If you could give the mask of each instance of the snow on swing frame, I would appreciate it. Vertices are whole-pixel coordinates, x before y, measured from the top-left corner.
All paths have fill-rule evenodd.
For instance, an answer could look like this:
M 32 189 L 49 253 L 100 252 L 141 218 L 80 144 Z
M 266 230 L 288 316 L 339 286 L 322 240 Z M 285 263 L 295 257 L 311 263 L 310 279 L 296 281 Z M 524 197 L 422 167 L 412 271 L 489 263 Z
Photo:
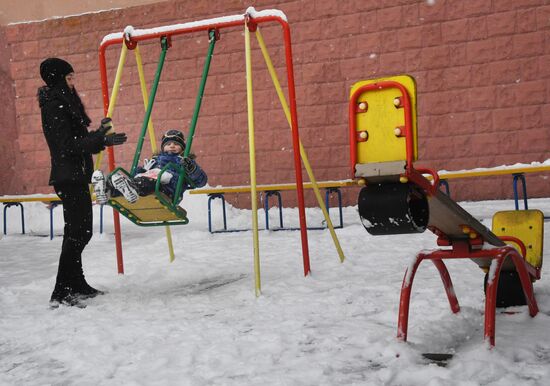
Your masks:
M 215 18 L 199 21 L 147 29 L 135 29 L 130 26 L 125 28 L 124 32 L 110 34 L 104 37 L 100 45 L 99 56 L 100 71 L 105 115 L 111 117 L 120 81 L 120 70 L 125 59 L 126 49 L 136 49 L 140 41 L 165 38 L 169 39 L 173 36 L 189 33 L 214 30 L 218 33 L 220 29 L 241 26 L 245 26 L 245 48 L 246 54 L 249 133 L 249 141 L 251 164 L 250 172 L 252 189 L 251 193 L 253 222 L 255 286 L 257 296 L 261 293 L 257 217 L 257 194 L 256 189 L 252 95 L 251 76 L 249 31 L 257 32 L 257 36 L 276 88 L 292 132 L 292 143 L 294 151 L 294 158 L 303 260 L 304 276 L 308 275 L 310 271 L 309 255 L 301 162 L 303 161 L 311 181 L 317 186 L 304 150 L 299 138 L 297 118 L 296 98 L 291 46 L 290 31 L 286 16 L 282 11 L 276 10 L 257 11 L 249 6 L 245 14 Z M 289 106 L 286 101 L 259 32 L 257 28 L 259 23 L 278 22 L 282 27 L 285 47 L 286 69 L 288 86 Z M 106 50 L 110 45 L 122 44 L 123 47 L 110 101 L 106 64 Z M 123 273 L 123 266 L 121 242 L 119 214 L 113 210 L 118 268 L 119 273 Z M 328 224 L 334 242 L 342 262 L 344 257 L 326 209 L 320 196 L 318 189 L 314 189 Z M 109 166 L 111 172 L 115 167 L 114 153 L 112 148 L 108 148 Z M 171 253 L 171 260 L 173 260 L 173 252 L 169 227 L 167 226 L 166 231 Z M 146 105 L 147 96 L 145 90 L 143 99 Z M 142 82 L 142 93 L 144 87 Z M 152 135 L 152 144 L 154 139 Z

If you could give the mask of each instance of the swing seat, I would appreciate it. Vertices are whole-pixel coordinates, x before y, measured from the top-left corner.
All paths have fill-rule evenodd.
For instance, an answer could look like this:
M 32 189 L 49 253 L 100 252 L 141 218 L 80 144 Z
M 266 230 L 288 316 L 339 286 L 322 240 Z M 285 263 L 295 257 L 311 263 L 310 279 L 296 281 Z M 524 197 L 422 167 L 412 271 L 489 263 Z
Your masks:
M 159 191 L 157 186 L 155 193 L 145 196 L 140 196 L 136 202 L 130 203 L 122 196 L 110 197 L 108 204 L 135 224 L 141 226 L 184 225 L 189 223 L 186 211 L 177 204 L 174 204 L 170 198 L 164 193 Z M 116 168 L 109 176 L 109 180 L 113 174 L 120 171 L 130 177 L 130 174 L 122 168 Z
M 189 222 L 186 211 L 182 208 L 178 207 L 169 207 L 163 204 L 156 194 L 141 197 L 134 203 L 130 203 L 123 197 L 114 197 L 109 200 L 109 204 L 121 214 L 137 225 L 144 226 L 175 225 L 184 225 Z M 159 193 L 165 201 L 169 202 L 171 200 L 163 192 Z

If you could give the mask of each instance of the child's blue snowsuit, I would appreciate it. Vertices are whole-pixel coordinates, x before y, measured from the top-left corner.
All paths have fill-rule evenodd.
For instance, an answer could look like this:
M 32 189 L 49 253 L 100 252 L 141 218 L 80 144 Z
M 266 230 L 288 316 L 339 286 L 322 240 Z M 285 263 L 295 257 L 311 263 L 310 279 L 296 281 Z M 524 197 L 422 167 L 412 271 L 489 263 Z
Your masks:
M 196 163 L 194 159 L 188 158 L 186 166 L 183 157 L 177 154 L 163 152 L 158 155 L 153 157 L 154 162 L 150 168 L 151 169 L 161 169 L 172 161 L 173 164 L 180 165 L 186 172 L 187 178 L 183 183 L 182 190 L 179 199 L 181 199 L 185 190 L 206 186 L 207 180 L 207 175 L 200 166 Z M 180 173 L 179 169 L 169 166 L 166 171 L 171 173 L 173 176 L 168 184 L 162 184 L 160 190 L 172 197 L 175 193 Z M 141 167 L 137 167 L 137 173 L 142 173 L 147 171 Z M 191 181 L 192 185 L 187 181 L 187 179 Z

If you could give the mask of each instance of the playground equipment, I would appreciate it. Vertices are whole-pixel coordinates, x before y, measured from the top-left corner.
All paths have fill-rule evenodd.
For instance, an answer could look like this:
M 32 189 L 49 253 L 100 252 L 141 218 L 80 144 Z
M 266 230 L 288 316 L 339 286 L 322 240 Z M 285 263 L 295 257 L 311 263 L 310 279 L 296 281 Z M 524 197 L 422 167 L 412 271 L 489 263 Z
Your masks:
M 124 172 L 130 176 L 134 174 L 147 128 L 153 145 L 154 137 L 150 116 L 165 56 L 174 36 L 204 31 L 209 34 L 210 47 L 207 56 L 192 123 L 184 155 L 188 155 L 191 144 L 215 41 L 219 39 L 221 29 L 244 26 L 249 140 L 251 197 L 256 295 L 260 293 L 260 282 L 256 176 L 255 165 L 255 151 L 250 32 L 255 32 L 260 48 L 291 129 L 296 180 L 296 189 L 298 200 L 304 274 L 307 275 L 310 271 L 307 231 L 304 203 L 304 192 L 301 166 L 303 161 L 326 221 L 342 262 L 344 257 L 303 147 L 299 138 L 290 34 L 290 29 L 285 15 L 281 11 L 273 10 L 256 12 L 253 8 L 248 8 L 245 14 L 216 18 L 200 21 L 142 30 L 127 27 L 124 32 L 107 35 L 101 42 L 99 56 L 105 115 L 110 118 L 114 109 L 120 83 L 120 77 L 128 49 L 134 49 L 146 111 L 131 171 L 127 172 L 122 169 L 115 169 L 114 154 L 112 148 L 108 148 L 110 172 Z M 114 220 L 118 267 L 119 273 L 123 273 L 122 252 L 118 211 L 138 225 L 167 225 L 187 223 L 186 213 L 179 205 L 176 198 L 171 202 L 158 191 L 158 183 L 155 197 L 130 205 L 122 199 L 113 199 L 109 202 L 118 212 L 114 211 Z M 287 102 L 259 29 L 261 23 L 277 22 L 282 26 L 284 40 L 289 104 Z M 162 50 L 155 78 L 150 95 L 147 94 L 139 50 L 139 42 L 160 38 Z M 109 97 L 106 62 L 106 50 L 109 46 L 117 44 L 122 46 L 120 57 L 111 96 Z M 170 229 L 165 227 L 172 261 L 173 255 Z M 181 188 L 186 174 L 182 173 L 178 183 Z M 99 156 L 96 169 L 102 160 Z
M 523 208 L 528 210 L 528 202 L 526 174 L 546 172 L 550 172 L 550 166 L 547 161 L 543 163 L 535 162 L 528 164 L 519 164 L 508 166 L 507 165 L 489 168 L 477 168 L 473 170 L 453 171 L 447 171 L 439 172 L 440 180 L 440 185 L 444 185 L 447 195 L 450 195 L 449 180 L 467 178 L 511 175 L 515 209 L 519 211 L 519 205 L 520 197 L 517 183 L 521 183 L 523 203 Z
M 0 197 L 0 203 L 2 203 L 4 207 L 3 212 L 3 232 L 5 236 L 7 233 L 7 209 L 11 207 L 19 207 L 21 216 L 21 233 L 25 235 L 25 230 L 24 209 L 23 204 L 29 202 L 41 202 L 48 205 L 50 224 L 50 232 L 49 234 L 50 240 L 54 238 L 53 227 L 54 219 L 53 212 L 56 207 L 62 203 L 57 195 L 34 195 L 32 196 L 6 196 Z
M 180 195 L 185 181 L 192 186 L 192 182 L 187 180 L 186 172 L 180 165 L 168 164 L 161 171 L 158 176 L 154 195 L 138 201 L 134 203 L 130 203 L 121 197 L 112 197 L 108 203 L 119 212 L 136 224 L 144 226 L 169 225 L 187 224 L 189 221 L 186 216 L 186 212 L 178 205 L 180 201 Z M 146 132 L 149 126 L 150 137 L 154 138 L 154 130 L 150 121 L 155 98 L 169 45 L 168 37 L 161 37 L 161 52 L 156 73 L 149 97 L 145 96 L 147 91 L 143 91 L 144 103 L 147 107 L 132 164 L 131 171 L 127 172 L 122 168 L 117 168 L 111 172 L 109 178 L 115 173 L 123 173 L 130 177 L 135 177 Z M 215 43 L 219 39 L 219 35 L 213 29 L 209 33 L 209 45 L 194 112 L 183 157 L 189 156 L 200 109 Z M 160 191 L 160 185 L 161 175 L 170 167 L 178 172 L 178 180 L 176 190 L 172 199 L 168 198 L 165 194 Z M 126 31 L 124 47 L 137 48 L 137 44 L 133 46 L 130 40 L 130 31 Z M 143 68 L 140 60 L 136 60 L 139 74 L 143 74 Z M 153 153 L 156 153 L 156 143 L 151 139 Z M 142 91 L 146 89 L 142 83 Z M 140 52 L 135 50 L 137 56 Z M 145 79 L 140 75 L 140 80 Z
M 448 196 L 439 190 L 439 175 L 430 169 L 414 167 L 413 163 L 417 160 L 416 84 L 412 76 L 399 76 L 358 82 L 352 87 L 349 105 L 351 166 L 352 176 L 365 186 L 360 192 L 358 200 L 359 213 L 364 226 L 369 233 L 375 235 L 401 234 L 422 232 L 429 228 L 437 237 L 437 245 L 443 248 L 428 252 L 420 252 L 407 270 L 402 283 L 397 336 L 399 340 L 407 341 L 409 307 L 411 290 L 416 271 L 423 260 L 431 260 L 440 274 L 452 312 L 459 312 L 460 308 L 449 273 L 444 263 L 445 259 L 472 259 L 486 274 L 485 330 L 484 336 L 492 347 L 495 343 L 495 317 L 497 305 L 504 306 L 527 304 L 530 316 L 535 316 L 539 310 L 533 293 L 532 281 L 539 279 L 542 265 L 543 215 L 539 210 L 511 211 L 496 213 L 493 222 L 493 232 L 489 230 Z
M 208 210 L 207 214 L 208 220 L 208 228 L 210 233 L 218 233 L 247 231 L 250 229 L 228 229 L 227 224 L 226 202 L 225 197 L 226 194 L 250 193 L 252 187 L 248 186 L 224 186 L 213 188 L 201 188 L 190 191 L 191 195 L 204 194 L 208 195 Z M 282 191 L 296 190 L 296 184 L 271 184 L 267 185 L 257 185 L 256 189 L 264 194 L 265 230 L 296 230 L 296 228 L 288 228 L 283 226 L 283 206 L 281 194 Z M 330 203 L 329 199 L 331 194 L 335 193 L 338 201 L 339 225 L 333 228 L 343 228 L 342 194 L 340 189 L 344 187 L 357 186 L 356 182 L 352 180 L 346 180 L 344 181 L 317 181 L 317 187 L 325 189 L 325 206 L 328 213 L 330 209 Z M 222 209 L 221 213 L 223 222 L 223 229 L 214 231 L 212 223 L 212 206 L 211 204 L 214 199 L 220 199 L 222 204 Z M 269 197 L 276 196 L 278 200 L 278 206 L 279 228 L 270 228 L 269 221 Z M 313 188 L 313 183 L 304 183 L 303 188 L 308 189 Z M 308 227 L 308 229 L 327 229 L 323 226 L 321 227 Z
M 179 206 L 180 194 L 187 177 L 184 169 L 178 165 L 168 164 L 160 171 L 155 188 L 155 194 L 141 200 L 137 203 L 130 203 L 120 197 L 112 197 L 108 203 L 115 209 L 114 218 L 118 271 L 123 274 L 122 251 L 118 213 L 122 214 L 136 224 L 146 226 L 165 225 L 170 257 L 171 262 L 175 258 L 173 247 L 171 232 L 168 225 L 188 224 L 185 210 Z M 108 98 L 108 89 L 105 53 L 106 47 L 110 44 L 103 42 L 100 48 L 100 67 L 106 117 L 111 117 L 117 100 L 121 77 L 128 49 L 134 50 L 144 104 L 146 111 L 130 173 L 121 168 L 114 169 L 114 152 L 109 148 L 109 167 L 111 172 L 109 178 L 115 173 L 123 173 L 130 177 L 135 176 L 146 132 L 149 132 L 152 153 L 156 153 L 157 149 L 153 125 L 151 119 L 152 110 L 166 55 L 170 42 L 167 36 L 161 36 L 161 52 L 150 95 L 148 95 L 140 52 L 136 42 L 132 42 L 130 38 L 134 28 L 126 27 L 124 34 L 122 48 L 115 77 L 111 98 Z M 210 64 L 214 45 L 218 35 L 213 30 L 208 33 L 210 43 L 204 68 L 187 143 L 184 152 L 184 157 L 189 155 Z M 174 197 L 170 199 L 160 191 L 160 176 L 170 167 L 178 171 L 178 181 Z M 99 169 L 101 165 L 102 153 L 97 157 L 95 168 Z

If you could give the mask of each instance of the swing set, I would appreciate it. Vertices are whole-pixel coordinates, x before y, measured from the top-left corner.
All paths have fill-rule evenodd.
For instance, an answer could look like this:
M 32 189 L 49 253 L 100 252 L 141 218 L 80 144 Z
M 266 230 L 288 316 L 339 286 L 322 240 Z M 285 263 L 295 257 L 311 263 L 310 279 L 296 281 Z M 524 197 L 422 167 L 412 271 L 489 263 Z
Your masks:
M 249 152 L 255 283 L 256 296 L 261 293 L 258 228 L 254 124 L 251 61 L 250 32 L 254 32 L 291 130 L 298 203 L 304 274 L 308 275 L 310 271 L 309 255 L 302 172 L 301 166 L 303 162 L 318 202 L 322 210 L 341 261 L 345 259 L 330 218 L 303 146 L 299 138 L 293 65 L 289 24 L 284 13 L 278 10 L 257 11 L 250 6 L 245 14 L 215 18 L 199 21 L 141 30 L 128 27 L 121 33 L 115 33 L 105 36 L 100 46 L 99 59 L 105 117 L 111 117 L 115 107 L 121 81 L 121 77 L 128 50 L 134 51 L 145 111 L 143 122 L 131 168 L 129 172 L 115 165 L 114 153 L 111 147 L 107 148 L 110 176 L 114 173 L 123 173 L 130 177 L 135 175 L 145 137 L 148 131 L 153 154 L 157 149 L 151 115 L 165 59 L 173 37 L 179 35 L 200 32 L 208 32 L 209 45 L 184 153 L 184 157 L 189 156 L 196 127 L 215 44 L 220 38 L 220 30 L 233 27 L 244 26 L 245 44 L 246 78 Z M 174 261 L 174 256 L 170 225 L 183 225 L 189 222 L 186 211 L 180 205 L 180 194 L 185 183 L 192 185 L 182 167 L 169 163 L 162 169 L 158 178 L 154 194 L 141 198 L 135 203 L 131 204 L 121 197 L 110 198 L 109 203 L 113 209 L 118 272 L 124 274 L 119 213 L 134 223 L 141 226 L 165 226 L 170 255 L 170 261 Z M 285 51 L 289 104 L 286 99 L 259 28 L 260 23 L 278 22 L 282 27 Z M 139 42 L 160 39 L 161 51 L 153 83 L 148 94 L 139 47 Z M 169 167 L 176 168 L 180 172 L 176 191 L 172 200 L 160 190 L 160 177 Z M 121 45 L 121 51 L 110 97 L 107 75 L 106 49 L 112 45 Z M 102 153 L 97 157 L 95 168 L 100 169 L 102 158 Z

